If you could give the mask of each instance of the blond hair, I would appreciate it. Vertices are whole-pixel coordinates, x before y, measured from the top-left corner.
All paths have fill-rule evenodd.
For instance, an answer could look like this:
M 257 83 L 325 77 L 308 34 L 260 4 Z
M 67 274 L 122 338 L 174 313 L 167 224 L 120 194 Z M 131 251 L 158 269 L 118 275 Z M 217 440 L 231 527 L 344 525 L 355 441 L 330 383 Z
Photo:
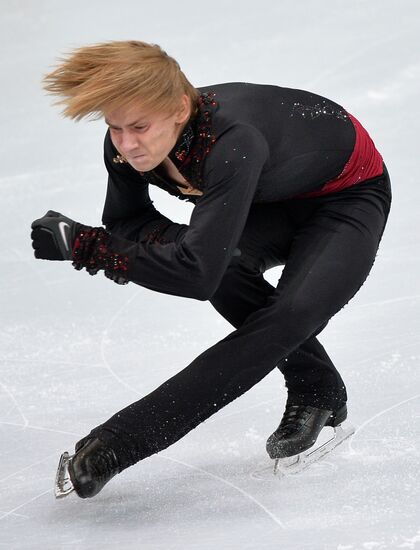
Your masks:
M 54 71 L 44 76 L 43 85 L 46 91 L 61 98 L 56 104 L 64 105 L 63 115 L 76 120 L 86 117 L 100 118 L 105 112 L 125 105 L 140 104 L 146 111 L 167 113 L 171 116 L 179 107 L 181 96 L 185 93 L 190 99 L 192 117 L 196 112 L 199 93 L 188 81 L 176 60 L 168 55 L 159 45 L 136 41 L 112 41 L 75 49 L 60 60 L 61 62 Z

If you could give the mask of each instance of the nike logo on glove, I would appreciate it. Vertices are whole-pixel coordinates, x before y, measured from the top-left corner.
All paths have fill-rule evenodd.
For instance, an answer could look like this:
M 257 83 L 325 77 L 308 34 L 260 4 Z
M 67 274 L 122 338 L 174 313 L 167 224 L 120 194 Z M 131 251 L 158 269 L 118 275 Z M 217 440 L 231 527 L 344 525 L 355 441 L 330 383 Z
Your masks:
M 68 252 L 70 249 L 67 240 L 67 236 L 65 231 L 65 227 L 66 227 L 70 228 L 69 224 L 65 222 L 61 221 L 58 225 L 59 227 L 60 233 L 66 249 Z

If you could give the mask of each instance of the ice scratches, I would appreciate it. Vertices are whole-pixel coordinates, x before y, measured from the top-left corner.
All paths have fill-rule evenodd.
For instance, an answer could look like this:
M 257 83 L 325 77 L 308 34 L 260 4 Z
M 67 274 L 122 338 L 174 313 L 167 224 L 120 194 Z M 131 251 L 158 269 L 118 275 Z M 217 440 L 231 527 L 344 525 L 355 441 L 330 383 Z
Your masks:
M 29 421 L 28 420 L 16 399 L 12 392 L 0 381 L 0 386 L 3 390 L 10 398 L 15 406 L 12 408 L 16 408 L 18 412 L 22 418 L 23 422 L 23 425 L 19 425 L 24 429 L 29 425 Z
M 15 512 L 25 506 L 47 494 L 52 492 L 52 489 L 49 489 L 45 491 L 28 500 L 11 510 L 0 515 L 0 520 L 1 520 L 11 515 L 16 515 Z
M 48 428 L 41 426 L 37 426 L 29 424 L 25 425 L 20 424 L 11 422 L 4 421 L 0 421 L 0 424 L 24 428 L 25 429 L 29 429 L 49 432 L 62 434 L 66 435 L 70 435 L 78 437 L 80 434 L 73 432 L 66 431 L 54 429 L 55 428 Z
M 327 116 L 337 118 L 345 121 L 349 120 L 347 113 L 342 109 L 340 109 L 324 100 L 320 103 L 316 103 L 315 105 L 305 105 L 301 103 L 297 102 L 294 103 L 292 109 L 291 117 L 298 115 L 304 118 L 308 118 L 313 119 L 317 118 L 321 116 Z
M 6 518 L 6 515 L 14 515 L 12 516 L 25 519 L 29 519 L 29 516 L 21 514 L 15 513 L 3 512 L 1 509 L 0 512 L 0 520 L 3 516 L 1 515 L 4 514 Z
M 111 318 L 105 328 L 102 332 L 100 346 L 100 352 L 103 364 L 107 370 L 108 370 L 112 377 L 124 387 L 135 393 L 137 396 L 142 395 L 138 391 L 129 384 L 119 377 L 113 369 L 107 360 L 105 354 L 105 347 L 106 339 L 113 325 L 119 316 L 124 310 L 138 295 L 142 290 L 141 288 L 131 296 L 121 306 Z
M 11 510 L 6 512 L 0 511 L 0 520 L 4 519 L 10 516 L 15 516 L 24 518 L 28 520 L 28 516 L 15 513 L 25 506 L 37 500 L 47 494 L 52 493 L 53 489 L 49 489 L 44 491 L 20 504 Z M 39 430 L 43 430 L 60 433 L 68 435 L 79 435 L 72 432 L 68 432 L 60 430 L 55 430 L 37 426 L 32 426 L 29 424 L 24 425 L 6 422 L 1 421 L 0 424 L 10 425 L 25 428 Z M 1 479 L 0 478 L 0 482 L 3 482 L 47 460 L 54 455 L 51 454 L 38 461 L 24 467 Z
M 171 461 L 193 470 L 198 471 L 224 484 L 238 492 L 246 498 L 250 500 L 266 514 L 275 524 L 283 529 L 287 529 L 286 528 L 285 524 L 273 513 L 265 507 L 262 503 L 249 493 L 231 482 L 222 477 L 196 466 L 190 464 L 167 456 L 158 455 L 158 459 L 159 458 Z
M 41 460 L 39 460 L 28 465 L 0 479 L 0 483 L 2 483 L 13 477 L 22 473 L 23 472 L 48 460 L 57 454 L 58 453 L 54 452 Z M 2 513 L 0 510 L 0 514 Z
M 385 409 L 374 415 L 367 420 L 363 423 L 356 429 L 352 439 L 349 442 L 349 451 L 355 454 L 356 452 L 353 448 L 353 444 L 356 437 L 363 429 L 376 419 L 393 410 L 400 406 L 419 398 L 420 394 L 417 394 L 409 398 L 401 401 Z

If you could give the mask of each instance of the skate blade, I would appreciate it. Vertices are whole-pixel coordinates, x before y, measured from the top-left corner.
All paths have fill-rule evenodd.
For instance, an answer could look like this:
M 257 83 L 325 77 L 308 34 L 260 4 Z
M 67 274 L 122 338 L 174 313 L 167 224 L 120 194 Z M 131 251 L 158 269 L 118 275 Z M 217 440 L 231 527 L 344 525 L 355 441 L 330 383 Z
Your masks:
M 312 464 L 320 460 L 342 443 L 351 437 L 355 431 L 354 427 L 350 426 L 343 427 L 342 425 L 338 425 L 334 429 L 333 437 L 314 449 L 309 449 L 304 452 L 294 456 L 275 460 L 274 467 L 274 474 L 282 476 L 297 474 L 308 468 Z
M 69 455 L 69 452 L 65 452 L 61 455 L 56 475 L 55 482 L 54 492 L 57 499 L 65 497 L 69 495 L 73 490 L 74 492 L 74 487 L 69 474 L 69 464 L 74 455 Z

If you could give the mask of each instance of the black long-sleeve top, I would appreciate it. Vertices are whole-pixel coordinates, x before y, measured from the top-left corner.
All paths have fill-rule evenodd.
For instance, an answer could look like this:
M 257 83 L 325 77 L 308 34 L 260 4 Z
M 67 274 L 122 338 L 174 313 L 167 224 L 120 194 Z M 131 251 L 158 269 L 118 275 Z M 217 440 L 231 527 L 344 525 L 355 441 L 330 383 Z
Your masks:
M 252 203 L 280 201 L 319 189 L 327 182 L 339 176 L 351 156 L 355 143 L 355 129 L 345 110 L 339 105 L 326 98 L 305 91 L 274 86 L 243 83 L 225 83 L 201 88 L 198 114 L 186 126 L 169 156 L 183 176 L 195 187 L 202 190 L 203 195 L 183 195 L 174 182 L 162 179 L 155 171 L 140 173 L 128 164 L 116 162 L 118 153 L 112 143 L 108 131 L 105 138 L 104 156 L 109 178 L 102 222 L 111 234 L 109 248 L 128 257 L 127 279 L 158 292 L 206 300 L 215 292 L 234 253 L 244 227 Z M 195 205 L 188 225 L 174 223 L 156 210 L 149 196 L 149 185 L 157 185 L 172 194 Z

